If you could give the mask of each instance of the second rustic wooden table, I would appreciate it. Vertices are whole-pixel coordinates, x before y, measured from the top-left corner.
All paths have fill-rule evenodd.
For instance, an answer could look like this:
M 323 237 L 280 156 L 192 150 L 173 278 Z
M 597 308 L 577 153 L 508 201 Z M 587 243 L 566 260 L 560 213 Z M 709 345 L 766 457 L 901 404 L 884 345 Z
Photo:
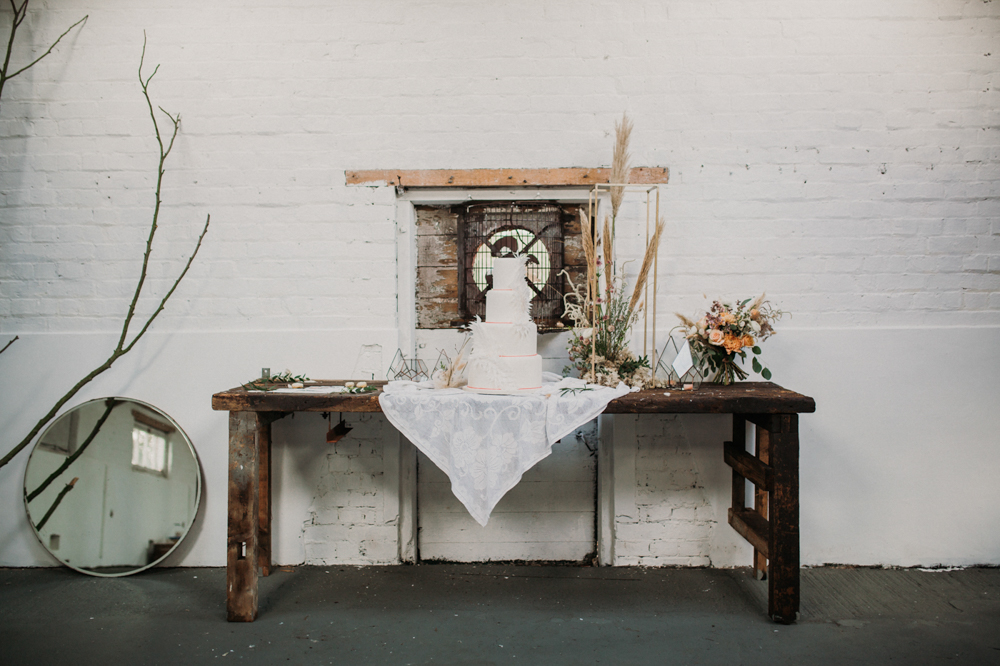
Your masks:
M 724 460 L 732 469 L 732 503 L 728 523 L 754 547 L 754 569 L 768 580 L 768 615 L 778 623 L 792 623 L 798 616 L 800 592 L 799 521 L 799 451 L 798 414 L 815 412 L 815 400 L 768 382 L 747 382 L 729 386 L 707 385 L 693 391 L 647 390 L 629 394 L 609 403 L 605 414 L 646 414 L 709 413 L 732 414 L 732 440 L 724 443 Z M 213 395 L 212 409 L 229 411 L 229 471 L 227 561 L 227 612 L 229 621 L 254 621 L 258 608 L 258 573 L 269 575 L 271 562 L 271 423 L 293 412 L 379 412 L 378 392 L 367 394 L 295 394 L 233 389 Z M 754 454 L 747 451 L 745 444 L 748 422 L 756 426 Z M 746 506 L 746 480 L 755 484 L 753 507 Z M 342 381 L 310 382 L 310 385 L 340 385 Z M 371 382 L 380 387 L 385 382 Z

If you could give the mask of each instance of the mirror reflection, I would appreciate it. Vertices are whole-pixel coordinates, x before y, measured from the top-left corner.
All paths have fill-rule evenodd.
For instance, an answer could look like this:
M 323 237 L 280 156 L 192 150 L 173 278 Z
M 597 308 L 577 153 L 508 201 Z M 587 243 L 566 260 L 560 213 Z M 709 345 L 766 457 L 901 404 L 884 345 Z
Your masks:
M 24 494 L 28 518 L 43 546 L 61 562 L 84 573 L 106 576 L 121 576 L 143 570 L 163 559 L 186 535 L 197 512 L 201 488 L 200 466 L 190 440 L 170 417 L 150 405 L 126 398 L 107 398 L 87 402 L 60 416 L 42 435 L 31 454 L 25 475 Z

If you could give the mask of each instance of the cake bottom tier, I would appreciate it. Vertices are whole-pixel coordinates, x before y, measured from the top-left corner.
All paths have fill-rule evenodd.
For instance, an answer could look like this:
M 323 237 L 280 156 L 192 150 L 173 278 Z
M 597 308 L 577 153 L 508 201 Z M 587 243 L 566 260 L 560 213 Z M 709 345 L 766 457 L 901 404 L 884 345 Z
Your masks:
M 523 356 L 499 356 L 480 360 L 471 364 L 468 371 L 468 390 L 485 393 L 510 394 L 541 388 L 542 360 L 539 354 Z

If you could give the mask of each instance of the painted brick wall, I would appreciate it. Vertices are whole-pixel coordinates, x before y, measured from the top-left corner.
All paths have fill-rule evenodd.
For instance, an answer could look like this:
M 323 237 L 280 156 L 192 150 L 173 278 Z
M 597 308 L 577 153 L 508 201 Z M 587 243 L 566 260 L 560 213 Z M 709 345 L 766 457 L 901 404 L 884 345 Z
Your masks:
M 381 441 L 391 435 L 392 427 L 381 415 L 348 415 L 347 424 L 354 429 L 349 436 L 329 447 L 318 470 L 314 496 L 308 510 L 309 516 L 302 526 L 306 562 L 316 563 L 384 564 L 398 562 L 396 512 L 390 508 L 387 515 L 384 494 L 384 465 Z
M 705 566 L 711 565 L 710 550 L 711 533 L 717 526 L 709 497 L 705 490 L 705 483 L 692 456 L 691 445 L 676 416 L 639 418 L 637 422 L 635 468 L 635 509 L 627 519 L 619 515 L 616 527 L 615 564 Z
M 283 3 L 279 9 L 259 0 L 249 3 L 182 4 L 171 10 L 122 2 L 37 4 L 24 35 L 37 48 L 85 12 L 92 18 L 53 57 L 9 84 L 0 118 L 3 146 L 2 329 L 12 331 L 113 330 L 130 293 L 137 251 L 145 235 L 155 161 L 149 122 L 135 77 L 144 28 L 149 36 L 148 64 L 163 64 L 152 87 L 156 103 L 183 116 L 183 130 L 167 175 L 161 249 L 154 264 L 154 290 L 164 288 L 207 213 L 214 213 L 208 245 L 162 327 L 337 327 L 361 309 L 372 326 L 393 326 L 394 286 L 386 267 L 394 260 L 393 191 L 342 186 L 345 167 L 543 166 L 608 163 L 612 120 L 626 108 L 636 121 L 634 160 L 671 166 L 664 309 L 691 308 L 692 297 L 731 289 L 736 275 L 747 292 L 768 288 L 797 316 L 796 325 L 996 325 L 998 255 L 996 38 L 1000 11 L 991 1 L 853 2 L 822 7 L 796 2 L 502 3 L 492 7 L 445 2 Z
M 830 3 L 771 1 L 568 2 L 528 0 L 490 4 L 453 2 L 182 1 L 167 7 L 135 2 L 35 1 L 14 58 L 22 63 L 85 13 L 91 18 L 40 65 L 8 84 L 0 101 L 0 333 L 23 338 L 0 362 L 20 371 L 19 391 L 2 397 L 0 427 L 25 431 L 47 406 L 23 406 L 23 396 L 54 394 L 75 360 L 105 353 L 90 342 L 117 331 L 137 276 L 153 198 L 155 144 L 136 75 L 144 28 L 148 37 L 147 66 L 162 64 L 153 82 L 154 102 L 184 118 L 165 179 L 164 204 L 143 312 L 149 313 L 181 267 L 208 212 L 213 224 L 198 259 L 155 328 L 157 338 L 144 362 L 106 374 L 100 392 L 173 398 L 161 376 L 185 380 L 189 394 L 170 415 L 191 428 L 203 451 L 225 438 L 221 416 L 208 411 L 208 395 L 252 376 L 263 364 L 321 375 L 353 368 L 362 343 L 382 343 L 386 364 L 398 338 L 396 193 L 392 188 L 345 187 L 344 169 L 608 165 L 613 121 L 626 109 L 634 120 L 633 162 L 671 167 L 664 205 L 668 226 L 660 258 L 659 328 L 670 329 L 674 311 L 694 313 L 708 296 L 750 296 L 765 289 L 793 317 L 766 349 L 777 380 L 815 396 L 822 409 L 804 425 L 816 446 L 803 454 L 803 478 L 818 494 L 803 501 L 805 561 L 900 562 L 1000 561 L 1000 543 L 982 536 L 997 519 L 997 489 L 978 471 L 999 463 L 986 391 L 962 381 L 1000 368 L 1000 152 L 998 75 L 1000 3 L 980 0 L 873 0 Z M 862 479 L 869 469 L 891 478 L 893 458 L 915 448 L 927 456 L 908 470 L 911 487 L 936 488 L 934 424 L 945 423 L 957 442 L 947 464 L 970 471 L 962 484 L 971 502 L 952 497 L 928 523 L 900 515 L 896 524 L 955 536 L 928 546 L 905 535 L 887 543 L 877 522 L 851 532 L 828 518 L 847 512 L 843 495 L 824 478 Z M 724 562 L 729 551 L 696 504 L 667 496 L 693 473 L 666 420 L 661 434 L 643 434 L 637 446 L 654 484 L 636 491 L 644 506 L 629 540 L 630 556 Z M 341 538 L 324 532 L 342 506 L 318 498 L 290 517 L 309 561 L 331 561 L 312 546 Z M 203 531 L 184 563 L 221 564 L 225 508 L 220 496 L 207 494 Z M 45 563 L 20 517 L 1 517 L 0 563 Z M 358 534 L 336 559 L 384 561 L 383 525 L 360 507 Z M 853 496 L 873 506 L 897 506 L 912 498 L 902 483 L 868 483 Z M 665 520 L 690 529 L 689 546 L 656 545 L 655 528 Z M 23 457 L 0 472 L 3 500 L 17 505 Z M 624 224 L 618 244 L 624 259 L 639 254 L 640 225 Z M 718 523 L 719 468 L 698 468 Z M 207 487 L 224 485 L 225 461 L 206 454 Z M 919 387 L 929 376 L 944 402 L 929 404 Z M 320 498 L 327 482 L 317 477 L 307 494 Z M 921 370 L 946 350 L 946 368 Z M 884 340 L 905 340 L 906 353 L 881 346 Z M 956 523 L 948 502 L 965 507 Z M 1 9 L 0 34 L 11 17 Z
M 275 487 L 274 521 L 276 526 L 275 560 L 281 563 L 348 564 L 384 564 L 397 562 L 398 504 L 397 491 L 389 471 L 399 460 L 392 459 L 392 447 L 385 444 L 396 437 L 395 430 L 381 414 L 330 414 L 335 425 L 342 415 L 351 432 L 333 445 L 325 441 L 330 424 L 321 414 L 299 413 L 275 422 L 272 427 Z

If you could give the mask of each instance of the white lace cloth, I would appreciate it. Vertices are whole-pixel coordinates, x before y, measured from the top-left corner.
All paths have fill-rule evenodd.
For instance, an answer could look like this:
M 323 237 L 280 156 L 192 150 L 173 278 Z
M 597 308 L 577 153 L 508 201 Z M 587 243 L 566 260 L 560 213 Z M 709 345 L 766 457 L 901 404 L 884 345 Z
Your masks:
M 485 526 L 495 505 L 521 478 L 524 472 L 549 455 L 553 444 L 602 412 L 610 401 L 628 393 L 628 387 L 622 383 L 615 389 L 584 384 L 583 380 L 562 378 L 552 373 L 544 373 L 543 388 L 525 395 L 481 395 L 457 389 L 433 389 L 432 382 L 391 381 L 379 398 L 382 410 L 390 422 L 450 477 L 453 492 L 477 522 Z M 590 388 L 590 390 L 566 391 L 561 390 Z

